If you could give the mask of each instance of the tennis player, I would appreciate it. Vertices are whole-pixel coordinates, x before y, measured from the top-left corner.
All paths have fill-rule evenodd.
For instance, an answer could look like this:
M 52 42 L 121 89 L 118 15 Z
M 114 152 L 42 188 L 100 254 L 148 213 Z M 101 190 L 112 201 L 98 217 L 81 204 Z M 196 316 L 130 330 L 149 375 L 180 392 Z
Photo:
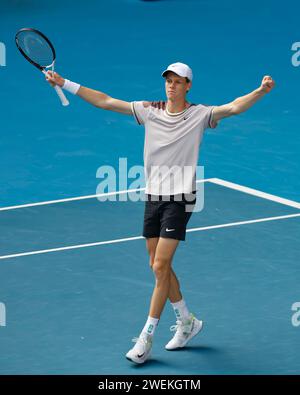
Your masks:
M 201 141 L 205 128 L 215 128 L 221 119 L 245 112 L 274 87 L 274 82 L 270 76 L 265 76 L 260 86 L 250 93 L 221 106 L 207 106 L 200 104 L 190 104 L 186 97 L 192 85 L 193 75 L 190 67 L 182 63 L 173 63 L 161 74 L 165 79 L 165 88 L 167 100 L 158 102 L 140 101 L 127 102 L 113 98 L 106 94 L 83 86 L 63 78 L 56 73 L 48 72 L 46 78 L 52 86 L 58 85 L 97 107 L 134 116 L 137 123 L 145 127 L 144 159 L 146 183 L 146 196 L 143 235 L 146 239 L 146 245 L 150 258 L 150 264 L 155 276 L 155 286 L 151 300 L 148 318 L 138 338 L 133 339 L 135 346 L 127 352 L 126 358 L 140 365 L 149 359 L 152 346 L 152 340 L 167 299 L 172 303 L 176 318 L 176 325 L 171 327 L 171 331 L 176 331 L 173 337 L 164 348 L 168 350 L 182 349 L 196 335 L 201 331 L 203 323 L 190 312 L 180 290 L 180 285 L 172 266 L 172 260 L 179 243 L 185 240 L 186 227 L 196 202 L 196 181 L 195 173 Z M 192 171 L 183 172 L 184 167 Z

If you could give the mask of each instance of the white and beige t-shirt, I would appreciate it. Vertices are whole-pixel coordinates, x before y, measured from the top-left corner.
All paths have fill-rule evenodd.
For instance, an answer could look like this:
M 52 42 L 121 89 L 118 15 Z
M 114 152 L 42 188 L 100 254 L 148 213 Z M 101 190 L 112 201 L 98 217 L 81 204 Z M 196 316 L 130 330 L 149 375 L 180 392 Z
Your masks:
M 196 105 L 192 104 L 180 113 L 169 113 L 165 107 L 165 103 L 158 106 L 158 102 L 133 101 L 131 104 L 133 114 L 138 124 L 145 126 L 144 157 L 146 188 L 145 193 L 153 195 L 174 195 L 184 193 L 190 193 L 196 190 L 196 169 L 199 153 L 199 149 L 205 128 L 215 128 L 217 126 L 212 120 L 212 111 L 215 106 L 207 106 L 200 104 Z

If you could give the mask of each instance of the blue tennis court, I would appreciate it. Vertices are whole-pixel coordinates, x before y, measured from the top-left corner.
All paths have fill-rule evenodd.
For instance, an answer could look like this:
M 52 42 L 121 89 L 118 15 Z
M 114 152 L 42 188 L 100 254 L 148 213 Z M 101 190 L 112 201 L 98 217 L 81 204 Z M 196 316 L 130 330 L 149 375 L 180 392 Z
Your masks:
M 291 45 L 299 39 L 297 16 L 300 4 L 287 1 L 284 6 L 268 1 L 254 1 L 239 8 L 236 0 L 211 2 L 187 0 L 142 1 L 126 0 L 74 2 L 53 0 L 50 4 L 32 0 L 27 2 L 3 1 L 0 19 L 0 41 L 6 45 L 6 65 L 0 68 L 1 87 L 0 186 L 0 374 L 291 374 L 299 374 L 300 358 L 300 326 L 294 325 L 292 305 L 300 301 L 299 288 L 300 235 L 299 126 L 300 120 L 298 91 L 300 67 L 293 67 Z M 164 86 L 160 73 L 170 62 L 181 61 L 192 65 L 195 77 L 189 99 L 196 103 L 223 104 L 256 88 L 265 74 L 271 74 L 276 82 L 276 89 L 245 113 L 221 122 L 217 128 L 205 132 L 199 162 L 204 168 L 204 179 L 198 179 L 198 188 L 204 190 L 204 208 L 191 217 L 185 242 L 180 244 L 174 260 L 174 267 L 190 309 L 205 322 L 203 330 L 184 350 L 169 352 L 163 348 L 171 337 L 170 327 L 175 321 L 171 306 L 167 302 L 155 336 L 151 361 L 137 367 L 124 358 L 133 337 L 137 336 L 146 319 L 154 282 L 142 233 L 144 202 L 130 200 L 131 188 L 115 187 L 114 200 L 98 201 L 96 191 L 99 181 L 96 170 L 103 165 L 118 169 L 119 158 L 127 158 L 128 167 L 143 165 L 144 130 L 129 116 L 97 109 L 68 94 L 71 106 L 64 108 L 41 75 L 20 57 L 14 43 L 14 33 L 23 26 L 32 26 L 47 32 L 55 44 L 58 58 L 56 68 L 62 75 L 123 100 L 164 100 Z

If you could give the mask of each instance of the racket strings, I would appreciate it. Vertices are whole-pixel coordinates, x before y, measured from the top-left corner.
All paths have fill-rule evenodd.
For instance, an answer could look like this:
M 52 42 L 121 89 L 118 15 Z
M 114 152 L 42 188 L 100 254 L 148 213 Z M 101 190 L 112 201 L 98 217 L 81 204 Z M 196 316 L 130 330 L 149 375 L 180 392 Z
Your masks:
M 21 32 L 18 36 L 18 45 L 26 55 L 29 58 L 35 63 L 43 67 L 48 67 L 52 66 L 55 59 L 53 51 L 51 47 L 47 41 L 41 36 L 34 32 L 28 32 L 24 31 L 26 32 Z

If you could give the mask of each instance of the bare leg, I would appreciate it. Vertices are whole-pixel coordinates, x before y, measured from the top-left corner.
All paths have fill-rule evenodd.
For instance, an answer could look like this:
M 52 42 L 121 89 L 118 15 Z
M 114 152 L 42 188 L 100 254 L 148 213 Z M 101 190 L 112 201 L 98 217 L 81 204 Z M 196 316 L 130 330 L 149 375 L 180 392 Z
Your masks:
M 171 281 L 171 269 L 172 259 L 177 247 L 179 243 L 179 240 L 164 238 L 160 237 L 157 245 L 154 259 L 154 263 L 152 267 L 155 275 L 156 281 L 155 287 L 153 293 L 150 306 L 149 316 L 156 318 L 160 318 L 162 312 L 169 294 Z M 174 283 L 176 287 L 177 285 L 176 279 Z
M 175 303 L 183 299 L 181 292 L 180 291 L 180 285 L 175 273 L 171 267 L 170 280 L 170 284 L 169 293 L 168 297 L 171 303 Z
M 182 300 L 182 295 L 180 291 L 180 285 L 175 273 L 171 266 L 170 279 L 170 284 L 168 297 L 171 303 L 175 303 L 181 300 Z M 153 267 L 155 255 L 156 250 L 159 239 L 158 237 L 154 238 L 149 238 L 146 240 L 147 248 L 150 257 L 150 261 L 149 263 L 151 268 Z

